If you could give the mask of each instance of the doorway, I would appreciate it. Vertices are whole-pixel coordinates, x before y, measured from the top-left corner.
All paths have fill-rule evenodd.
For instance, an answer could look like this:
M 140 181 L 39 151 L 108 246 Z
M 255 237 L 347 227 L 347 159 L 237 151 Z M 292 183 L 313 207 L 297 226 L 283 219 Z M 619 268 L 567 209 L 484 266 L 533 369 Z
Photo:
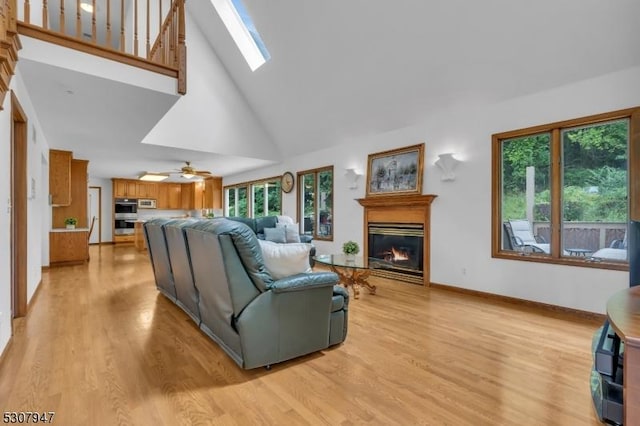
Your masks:
M 27 306 L 27 117 L 13 91 L 11 95 L 12 121 L 11 144 L 11 225 L 10 230 L 11 246 L 11 319 L 26 316 Z
M 89 238 L 89 244 L 100 244 L 101 242 L 102 229 L 101 214 L 101 187 L 91 186 L 89 188 L 88 208 L 89 216 L 89 226 L 93 221 L 94 216 L 95 218 L 95 222 Z

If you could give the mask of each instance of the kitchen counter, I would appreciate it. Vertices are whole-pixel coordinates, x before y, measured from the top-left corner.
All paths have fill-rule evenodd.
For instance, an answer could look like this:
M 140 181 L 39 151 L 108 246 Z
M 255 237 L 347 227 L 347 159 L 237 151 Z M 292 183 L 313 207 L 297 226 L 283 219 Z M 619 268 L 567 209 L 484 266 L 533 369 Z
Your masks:
M 81 264 L 88 260 L 89 256 L 88 245 L 88 240 L 89 228 L 83 228 L 67 229 L 65 228 L 56 228 L 51 230 L 49 235 L 50 253 L 50 266 L 69 264 Z
M 51 230 L 50 228 L 50 232 L 88 232 L 89 230 L 89 228 L 76 228 L 72 229 L 62 228 L 52 228 Z

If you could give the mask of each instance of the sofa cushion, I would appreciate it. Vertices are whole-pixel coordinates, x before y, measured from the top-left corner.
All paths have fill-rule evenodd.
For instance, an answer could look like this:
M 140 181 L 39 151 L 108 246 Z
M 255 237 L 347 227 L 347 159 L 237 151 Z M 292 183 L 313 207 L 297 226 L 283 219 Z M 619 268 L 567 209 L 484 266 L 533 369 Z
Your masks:
M 277 218 L 276 216 L 266 216 L 262 217 L 254 218 L 255 222 L 255 230 L 256 234 L 264 233 L 264 228 L 276 228 Z
M 255 233 L 257 233 L 256 227 L 256 223 L 255 219 L 251 218 L 239 217 L 226 217 L 226 219 L 234 221 L 243 223 L 248 226 Z
M 274 228 L 264 228 L 264 240 L 271 242 L 278 243 L 287 243 L 286 234 L 286 229 L 279 227 Z
M 285 238 L 287 243 L 300 243 L 301 241 L 299 233 L 299 228 L 297 223 L 292 224 L 281 223 L 276 224 L 276 228 L 280 228 L 285 230 Z
M 309 262 L 309 253 L 312 245 L 305 243 L 300 243 L 280 244 L 268 241 L 258 240 L 262 251 L 262 255 L 266 269 L 275 280 L 301 273 L 308 273 L 312 272 Z

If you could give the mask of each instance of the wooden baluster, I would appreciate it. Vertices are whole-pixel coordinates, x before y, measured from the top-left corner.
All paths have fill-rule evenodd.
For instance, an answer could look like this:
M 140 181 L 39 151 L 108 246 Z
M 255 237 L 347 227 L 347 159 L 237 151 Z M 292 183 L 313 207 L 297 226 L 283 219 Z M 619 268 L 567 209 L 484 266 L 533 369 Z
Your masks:
M 24 22 L 28 24 L 29 22 L 30 24 L 30 0 L 25 0 L 24 3 Z M 3 10 L 4 14 L 5 13 L 8 12 Z
M 134 55 L 138 57 L 138 0 L 135 0 L 134 5 Z
M 81 10 L 80 0 L 76 0 L 76 38 L 81 39 L 82 39 L 82 31 L 81 12 L 82 8 Z
M 120 4 L 121 14 L 121 27 L 120 32 L 121 30 L 120 39 L 120 51 L 123 52 L 125 51 L 125 35 L 124 22 L 125 24 L 124 15 L 124 0 L 121 0 L 121 6 Z
M 106 42 L 108 47 L 112 49 L 112 42 L 111 44 L 112 36 L 111 29 L 110 14 L 111 10 L 110 3 L 111 0 L 107 0 L 107 6 L 106 27 Z
M 162 13 L 162 0 L 160 0 L 159 3 L 159 37 L 158 35 L 159 44 L 158 48 L 160 55 L 159 59 L 161 64 L 164 64 L 164 55 L 163 44 L 162 23 L 163 18 Z
M 149 0 L 147 0 L 146 21 L 146 55 L 147 59 L 150 59 L 150 7 Z
M 171 0 L 171 16 L 170 23 L 168 31 L 169 45 L 169 55 L 167 59 L 168 64 L 175 67 L 176 65 L 176 49 L 177 39 L 176 35 L 177 21 L 176 23 L 177 17 L 174 7 L 175 5 L 173 0 Z
M 97 11 L 96 4 L 96 0 L 93 0 L 92 3 L 93 8 L 92 15 L 92 42 L 95 43 L 97 42 L 97 36 L 96 17 Z
M 44 29 L 48 29 L 48 0 L 43 0 L 42 11 L 42 28 Z
M 178 92 L 181 94 L 186 94 L 187 86 L 186 76 L 187 68 L 186 54 L 187 54 L 185 42 L 185 23 L 184 0 L 178 0 L 178 11 L 179 15 L 178 24 L 178 59 L 179 57 L 178 66 Z
M 60 26 L 59 32 L 63 34 L 65 34 L 65 20 L 64 5 L 64 1 L 61 1 L 60 4 L 60 21 L 59 28 Z

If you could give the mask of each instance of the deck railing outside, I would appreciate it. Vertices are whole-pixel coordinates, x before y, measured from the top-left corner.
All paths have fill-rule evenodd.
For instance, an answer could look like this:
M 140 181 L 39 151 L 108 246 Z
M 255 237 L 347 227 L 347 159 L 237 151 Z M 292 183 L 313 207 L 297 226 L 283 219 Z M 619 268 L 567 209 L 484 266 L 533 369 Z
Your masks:
M 182 94 L 186 93 L 186 58 L 184 0 L 18 0 L 18 31 L 23 34 L 119 61 L 178 78 L 178 92 Z

